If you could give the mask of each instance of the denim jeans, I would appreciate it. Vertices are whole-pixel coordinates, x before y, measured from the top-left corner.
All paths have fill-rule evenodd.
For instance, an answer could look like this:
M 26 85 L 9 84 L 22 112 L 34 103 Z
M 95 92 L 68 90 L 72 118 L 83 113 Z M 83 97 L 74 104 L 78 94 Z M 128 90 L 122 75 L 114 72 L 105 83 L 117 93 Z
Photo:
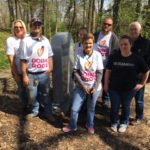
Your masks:
M 111 90 L 109 91 L 110 95 L 111 106 L 110 115 L 111 124 L 118 124 L 119 121 L 121 123 L 119 124 L 124 124 L 128 125 L 130 112 L 130 105 L 131 101 L 134 96 L 136 92 L 133 88 L 132 90 L 126 91 L 121 91 Z M 121 105 L 121 115 L 119 119 L 119 111 Z
M 36 74 L 29 74 L 31 73 L 28 74 L 30 81 L 30 82 L 28 86 L 28 93 L 29 103 L 32 107 L 32 113 L 34 114 L 38 114 L 39 112 L 39 106 L 41 103 L 44 107 L 44 111 L 45 115 L 49 115 L 52 114 L 52 105 L 50 99 L 49 93 L 50 87 L 50 80 L 49 75 L 44 73 Z
M 77 124 L 78 116 L 80 109 L 85 99 L 86 100 L 87 100 L 87 127 L 92 128 L 94 126 L 94 122 L 95 108 L 96 103 L 97 99 L 100 94 L 100 91 L 97 91 L 93 94 L 89 95 L 85 93 L 81 87 L 77 87 L 74 91 L 73 104 L 72 102 L 71 114 L 69 126 L 72 130 L 73 129 L 77 128 Z
M 27 108 L 28 104 L 28 100 L 27 91 L 26 87 L 24 87 L 22 79 L 22 77 L 20 74 L 21 80 L 18 84 L 17 82 L 18 90 L 18 94 L 22 104 L 22 108 L 24 109 Z
M 142 88 L 138 91 L 137 91 L 135 95 L 136 107 L 135 112 L 136 110 L 136 119 L 143 119 L 144 104 L 144 95 L 145 87 Z

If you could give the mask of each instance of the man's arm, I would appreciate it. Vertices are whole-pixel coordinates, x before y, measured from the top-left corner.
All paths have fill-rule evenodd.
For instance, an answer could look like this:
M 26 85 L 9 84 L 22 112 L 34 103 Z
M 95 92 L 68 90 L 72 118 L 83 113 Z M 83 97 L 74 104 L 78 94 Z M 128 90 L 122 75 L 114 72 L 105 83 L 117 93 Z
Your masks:
M 144 87 L 148 79 L 149 75 L 150 70 L 149 72 L 148 70 L 147 72 L 142 74 L 142 79 L 140 83 L 136 84 L 135 88 L 133 88 L 137 91 L 141 89 L 143 87 Z
M 51 55 L 48 59 L 48 61 L 49 69 L 45 72 L 48 73 L 49 73 L 51 77 L 53 70 L 53 57 Z

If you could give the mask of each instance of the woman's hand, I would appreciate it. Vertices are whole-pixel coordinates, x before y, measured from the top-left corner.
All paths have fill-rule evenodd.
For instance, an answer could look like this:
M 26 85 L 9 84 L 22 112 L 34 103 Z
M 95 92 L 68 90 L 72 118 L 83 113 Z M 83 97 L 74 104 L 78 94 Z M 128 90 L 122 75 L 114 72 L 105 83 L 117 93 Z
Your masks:
M 83 90 L 88 94 L 90 94 L 90 90 L 88 86 L 87 85 L 83 85 Z
M 94 88 L 92 88 L 90 92 L 92 94 L 96 92 L 96 89 Z
M 138 84 L 140 83 L 136 84 L 135 88 L 133 88 L 137 91 L 138 91 L 145 86 L 142 84 Z

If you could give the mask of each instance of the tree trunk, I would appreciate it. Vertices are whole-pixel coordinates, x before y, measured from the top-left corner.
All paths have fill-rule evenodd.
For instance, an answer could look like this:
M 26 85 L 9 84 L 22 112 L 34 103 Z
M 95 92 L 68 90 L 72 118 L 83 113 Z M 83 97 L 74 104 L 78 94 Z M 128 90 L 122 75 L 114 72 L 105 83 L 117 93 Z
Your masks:
M 115 26 L 114 30 L 116 33 L 117 34 L 121 33 L 120 32 L 120 22 L 119 17 L 120 19 L 120 13 L 119 9 L 121 0 L 114 0 L 113 10 L 113 14 L 114 28 Z
M 73 0 L 73 4 L 74 10 L 72 19 L 69 29 L 69 31 L 71 31 L 76 19 L 76 0 Z
M 55 33 L 57 33 L 58 23 L 58 8 L 59 4 L 58 0 L 56 0 L 56 16 L 55 29 Z
M 91 26 L 91 31 L 93 34 L 95 30 L 96 20 L 95 7 L 95 0 L 92 0 L 92 11 L 91 9 L 92 13 Z
M 83 25 L 86 26 L 86 16 L 87 18 L 86 13 L 87 15 L 86 10 L 86 0 L 83 0 Z
M 88 32 L 91 32 L 91 28 L 92 16 L 92 6 L 91 8 L 92 4 L 92 1 L 94 0 L 89 0 L 88 14 L 88 18 L 87 22 L 88 26 Z
M 99 28 L 100 25 L 101 27 L 102 21 L 103 12 L 104 0 L 100 0 L 100 5 L 98 15 L 98 24 L 97 22 Z
M 9 11 L 10 21 L 10 25 L 9 25 L 11 28 L 12 23 L 15 19 L 14 11 L 12 10 L 14 10 L 13 5 L 13 4 L 12 0 L 7 0 L 8 4 Z
M 19 15 L 18 17 L 18 0 L 15 0 L 15 19 L 18 19 Z

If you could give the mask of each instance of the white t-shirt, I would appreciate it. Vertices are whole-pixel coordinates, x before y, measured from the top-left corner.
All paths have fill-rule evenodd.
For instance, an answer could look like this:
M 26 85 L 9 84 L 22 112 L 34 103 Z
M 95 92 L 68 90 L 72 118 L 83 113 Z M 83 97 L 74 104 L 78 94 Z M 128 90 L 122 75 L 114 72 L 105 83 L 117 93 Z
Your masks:
M 97 50 L 101 53 L 103 61 L 104 66 L 106 66 L 107 60 L 108 62 L 109 50 L 109 46 L 110 40 L 112 33 L 111 31 L 109 34 L 105 35 L 101 32 L 100 32 L 97 42 Z
M 21 74 L 20 61 L 20 51 L 19 50 L 21 39 L 18 38 L 14 36 L 12 36 L 8 38 L 6 42 L 6 53 L 7 55 L 11 55 L 15 56 L 14 59 L 15 63 L 17 68 L 18 74 Z
M 28 68 L 27 68 L 29 72 L 34 72 L 32 73 L 45 71 L 49 69 L 48 58 L 52 56 L 53 56 L 53 52 L 49 41 L 46 37 L 42 36 L 41 39 L 37 40 L 36 40 L 32 37 L 31 36 L 27 36 L 27 37 L 23 39 L 20 45 L 20 59 L 23 59 L 28 61 Z
M 79 69 L 81 74 L 81 78 L 84 83 L 90 87 L 88 88 L 92 88 L 96 80 L 96 70 L 102 70 L 103 68 L 103 66 L 102 57 L 100 53 L 96 51 L 93 51 L 92 55 L 90 55 L 90 56 L 83 53 L 83 51 L 82 51 L 78 54 L 77 55 L 74 67 L 74 69 Z M 102 89 L 101 88 L 101 83 L 100 83 L 97 89 L 98 90 Z

